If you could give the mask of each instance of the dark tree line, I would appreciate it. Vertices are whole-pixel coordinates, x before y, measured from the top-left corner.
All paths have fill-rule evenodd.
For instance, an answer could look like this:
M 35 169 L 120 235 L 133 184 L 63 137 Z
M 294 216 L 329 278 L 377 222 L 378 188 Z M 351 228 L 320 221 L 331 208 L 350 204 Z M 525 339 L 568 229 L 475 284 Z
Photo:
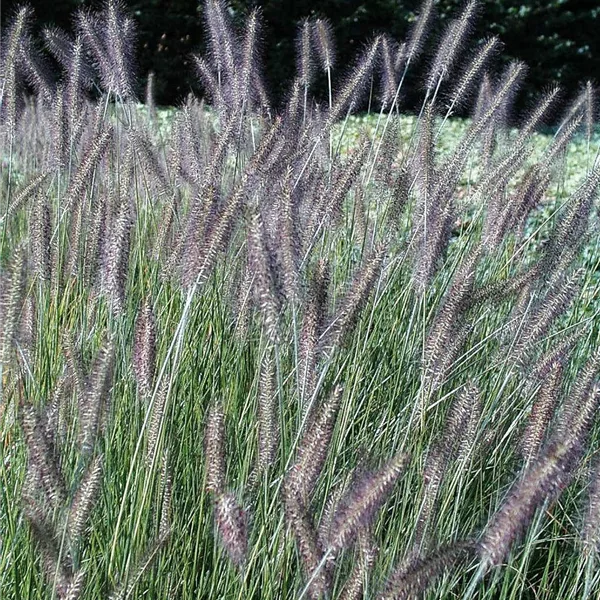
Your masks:
M 559 82 L 569 94 L 575 94 L 583 81 L 593 80 L 600 71 L 600 37 L 597 33 L 600 22 L 600 4 L 595 0 L 482 0 L 482 10 L 471 38 L 474 42 L 490 34 L 498 34 L 503 41 L 502 62 L 518 57 L 531 67 L 519 102 L 526 103 L 553 82 Z M 421 2 L 409 0 L 230 0 L 232 18 L 241 23 L 252 7 L 261 6 L 265 24 L 263 39 L 265 74 L 277 101 L 284 93 L 294 69 L 295 38 L 298 25 L 305 16 L 327 17 L 333 25 L 338 51 L 338 76 L 343 75 L 344 67 L 360 46 L 376 32 L 385 31 L 400 41 L 404 38 Z M 191 68 L 188 54 L 205 49 L 203 24 L 202 3 L 197 0 L 123 0 L 138 23 L 138 68 L 141 97 L 146 75 L 150 70 L 156 73 L 156 98 L 159 105 L 179 103 L 189 91 L 202 92 Z M 70 30 L 72 13 L 82 7 L 96 7 L 100 3 L 77 0 L 29 0 L 35 11 L 38 27 L 51 24 Z M 433 37 L 443 28 L 444 23 L 463 3 L 459 0 L 439 0 L 437 8 L 439 17 Z M 403 105 L 409 109 L 422 92 L 417 69 L 408 87 L 409 93 Z M 13 0 L 2 2 L 2 25 L 20 2 Z

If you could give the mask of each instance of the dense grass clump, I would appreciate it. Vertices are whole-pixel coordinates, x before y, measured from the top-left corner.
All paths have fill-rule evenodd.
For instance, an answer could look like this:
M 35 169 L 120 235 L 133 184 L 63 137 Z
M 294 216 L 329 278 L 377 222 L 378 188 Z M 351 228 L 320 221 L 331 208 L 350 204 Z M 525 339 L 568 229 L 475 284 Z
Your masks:
M 348 68 L 337 64 L 330 26 L 310 19 L 299 26 L 297 72 L 283 106 L 273 106 L 261 77 L 261 14 L 254 10 L 242 30 L 233 29 L 224 2 L 206 0 L 209 55 L 192 57 L 208 103 L 191 95 L 166 121 L 153 104 L 151 77 L 144 107 L 136 103 L 135 23 L 119 3 L 108 0 L 100 11 L 76 14 L 73 32 L 44 31 L 45 56 L 29 33 L 33 14 L 21 8 L 3 35 L 0 108 L 2 149 L 0 260 L 0 598 L 4 599 L 188 598 L 482 598 L 596 598 L 600 523 L 597 449 L 600 357 L 598 350 L 597 199 L 600 175 L 594 131 L 595 91 L 589 83 L 571 104 L 554 136 L 536 134 L 549 110 L 558 110 L 559 89 L 551 88 L 511 130 L 511 106 L 527 68 L 516 62 L 498 74 L 489 66 L 501 43 L 493 37 L 462 57 L 479 5 L 470 1 L 451 23 L 422 73 L 424 98 L 418 118 L 399 116 L 405 75 L 421 61 L 435 4 L 426 0 L 409 36 L 402 44 L 382 34 L 371 40 Z M 351 113 L 368 97 L 372 114 L 363 128 L 353 127 Z M 461 124 L 450 118 L 455 106 L 473 104 L 473 119 Z M 310 85 L 321 75 L 329 82 L 328 98 L 313 98 Z M 574 151 L 580 168 L 571 172 Z

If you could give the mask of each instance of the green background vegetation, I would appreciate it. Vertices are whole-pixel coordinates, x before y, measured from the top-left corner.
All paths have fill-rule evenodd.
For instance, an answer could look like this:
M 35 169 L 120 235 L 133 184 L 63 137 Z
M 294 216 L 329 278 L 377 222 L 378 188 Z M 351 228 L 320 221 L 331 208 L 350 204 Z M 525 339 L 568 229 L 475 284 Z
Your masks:
M 600 5 L 595 0 L 535 0 L 524 2 L 509 0 L 484 0 L 472 39 L 476 40 L 491 34 L 499 34 L 505 46 L 496 64 L 498 69 L 511 59 L 520 58 L 531 68 L 519 101 L 522 107 L 527 106 L 534 96 L 554 81 L 563 85 L 569 94 L 575 93 L 581 83 L 600 72 L 600 38 L 597 34 L 600 23 Z M 298 24 L 307 16 L 327 17 L 332 23 L 338 51 L 338 65 L 346 65 L 356 51 L 374 32 L 385 31 L 400 41 L 404 38 L 421 3 L 413 0 L 233 0 L 231 4 L 236 20 L 241 24 L 251 8 L 258 5 L 262 8 L 266 24 L 263 41 L 266 75 L 273 92 L 281 98 L 294 71 L 294 42 Z M 195 0 L 126 0 L 125 5 L 135 16 L 138 27 L 138 73 L 144 77 L 151 70 L 156 72 L 156 91 L 158 104 L 179 104 L 191 90 L 200 91 L 187 57 L 189 53 L 205 50 L 203 31 L 202 4 Z M 81 7 L 97 7 L 98 3 L 75 0 L 33 0 L 28 3 L 35 9 L 37 26 L 52 24 L 69 29 L 73 11 Z M 440 0 L 437 7 L 438 17 L 434 25 L 436 32 L 441 32 L 448 18 L 463 4 L 458 0 Z M 417 79 L 409 82 L 403 107 L 412 109 L 423 96 Z M 13 12 L 20 1 L 6 0 L 2 3 L 2 24 Z

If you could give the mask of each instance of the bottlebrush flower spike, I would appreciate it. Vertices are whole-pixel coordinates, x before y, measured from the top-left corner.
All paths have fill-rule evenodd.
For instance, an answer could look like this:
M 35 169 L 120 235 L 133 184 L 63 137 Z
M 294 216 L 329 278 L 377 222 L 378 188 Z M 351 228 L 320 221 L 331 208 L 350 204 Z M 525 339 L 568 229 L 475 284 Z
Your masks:
M 477 6 L 477 1 L 471 0 L 466 5 L 461 15 L 456 19 L 452 20 L 448 26 L 439 46 L 427 79 L 426 89 L 428 93 L 433 92 L 443 79 L 447 77 L 449 70 L 452 66 L 461 47 L 469 31 L 472 27 L 472 22 L 474 18 Z
M 321 541 L 317 535 L 312 519 L 302 500 L 296 495 L 294 490 L 284 485 L 284 496 L 286 521 L 295 538 L 302 566 L 305 576 L 309 581 L 306 585 L 308 597 L 315 600 L 323 598 L 330 592 L 332 583 L 331 561 L 327 560 L 323 564 L 324 553 Z
M 359 545 L 360 553 L 356 563 L 346 582 L 338 600 L 362 600 L 365 596 L 365 583 L 370 574 L 376 559 L 378 553 L 378 549 L 375 544 L 369 531 L 359 534 Z
M 296 496 L 305 504 L 313 491 L 325 463 L 332 437 L 343 390 L 342 386 L 337 386 L 324 404 L 314 410 L 314 416 L 308 422 L 307 428 L 298 445 L 296 460 L 288 472 L 284 486 L 290 490 L 289 494 Z
M 91 463 L 79 486 L 71 505 L 67 519 L 69 536 L 73 542 L 77 542 L 84 530 L 94 507 L 99 494 L 103 471 L 103 456 L 99 455 Z
M 328 549 L 335 555 L 355 540 L 359 532 L 368 528 L 376 517 L 377 513 L 389 496 L 396 482 L 404 471 L 409 461 L 409 455 L 402 453 L 393 458 L 377 471 L 365 474 L 351 486 L 347 493 L 340 501 L 334 515 L 331 528 L 331 532 L 328 542 Z
M 383 245 L 378 245 L 358 272 L 349 286 L 325 331 L 322 342 L 323 347 L 334 349 L 339 346 L 345 336 L 350 333 L 358 318 L 360 311 L 366 302 L 381 273 L 386 250 Z
M 594 467 L 591 471 L 588 483 L 587 496 L 587 503 L 582 530 L 582 540 L 585 546 L 586 553 L 600 552 L 600 461 L 596 460 Z
M 254 287 L 256 300 L 263 319 L 265 331 L 270 343 L 276 345 L 279 340 L 279 323 L 280 307 L 275 290 L 274 265 L 276 261 L 265 242 L 265 234 L 263 220 L 258 208 L 256 207 L 250 219 L 248 234 L 248 251 L 249 265 L 254 276 Z
M 577 412 L 568 409 L 560 416 L 558 426 L 537 459 L 527 467 L 522 476 L 513 486 L 507 497 L 486 527 L 479 542 L 479 553 L 483 568 L 499 566 L 508 554 L 512 545 L 520 536 L 522 531 L 528 526 L 536 511 L 544 502 L 551 502 L 557 499 L 573 478 L 586 446 L 587 435 L 594 420 L 600 398 L 600 388 L 596 385 L 582 397 L 582 402 L 577 407 Z M 575 401 L 579 395 L 576 389 L 573 395 Z
M 521 440 L 521 451 L 525 461 L 529 461 L 536 456 L 541 448 L 556 407 L 559 398 L 562 381 L 563 367 L 558 361 L 552 365 L 550 372 L 547 377 L 542 383 L 540 388 L 535 397 L 527 425 L 523 433 Z
M 40 417 L 35 408 L 24 402 L 21 407 L 21 423 L 25 436 L 29 460 L 29 468 L 35 475 L 35 484 L 44 494 L 49 507 L 57 509 L 62 507 L 66 499 L 66 489 L 62 473 L 53 443 L 46 435 Z
M 317 264 L 309 284 L 304 314 L 301 327 L 299 343 L 298 372 L 298 382 L 302 404 L 306 408 L 316 389 L 317 381 L 317 366 L 320 354 L 318 344 L 323 328 L 327 312 L 328 290 L 330 282 L 329 264 L 322 259 Z
M 433 553 L 424 557 L 417 556 L 403 564 L 393 572 L 388 581 L 383 592 L 377 596 L 377 600 L 409 600 L 420 597 L 433 583 L 445 571 L 455 567 L 472 555 L 475 547 L 472 542 L 456 542 L 436 549 Z
M 261 363 L 258 396 L 258 413 L 259 435 L 258 461 L 257 468 L 259 472 L 264 472 L 272 465 L 276 457 L 279 435 L 279 398 L 277 388 L 275 364 L 273 353 L 271 349 L 267 349 Z
M 115 338 L 110 334 L 105 340 L 99 350 L 92 367 L 91 373 L 86 382 L 84 395 L 79 400 L 79 441 L 80 449 L 83 454 L 91 454 L 99 434 L 104 430 L 106 423 L 106 418 L 109 407 L 109 394 L 112 383 L 112 379 L 115 354 Z
M 219 537 L 230 559 L 238 568 L 242 569 L 246 558 L 248 541 L 247 536 L 247 527 L 245 511 L 240 507 L 233 494 L 229 493 L 217 495 L 214 506 L 215 516 L 215 521 Z
M 225 428 L 224 415 L 220 404 L 215 402 L 209 409 L 206 426 L 204 444 L 206 456 L 206 489 L 216 496 L 224 494 L 225 486 Z
M 328 20 L 323 19 L 319 19 L 314 22 L 312 32 L 313 30 L 314 41 L 318 56 L 321 64 L 321 68 L 325 71 L 332 69 L 335 63 L 335 52 L 332 27 Z
M 138 315 L 136 322 L 134 337 L 133 354 L 133 367 L 136 381 L 141 395 L 147 398 L 152 393 L 155 369 L 156 357 L 156 321 L 151 303 L 148 298 L 144 303 Z

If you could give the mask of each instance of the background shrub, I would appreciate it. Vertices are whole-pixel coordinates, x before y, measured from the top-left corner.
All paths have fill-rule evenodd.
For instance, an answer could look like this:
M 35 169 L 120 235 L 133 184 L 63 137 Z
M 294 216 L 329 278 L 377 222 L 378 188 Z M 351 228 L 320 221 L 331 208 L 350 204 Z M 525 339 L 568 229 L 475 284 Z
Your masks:
M 600 6 L 592 0 L 534 0 L 523 2 L 512 0 L 484 0 L 472 39 L 479 39 L 490 33 L 499 35 L 505 45 L 498 67 L 517 57 L 527 63 L 532 71 L 521 92 L 520 107 L 530 104 L 534 96 L 556 81 L 574 93 L 582 81 L 595 77 L 600 70 L 600 43 L 597 33 L 600 22 Z M 263 41 L 266 77 L 274 94 L 280 99 L 294 72 L 294 42 L 299 21 L 308 16 L 327 17 L 332 23 L 339 52 L 339 65 L 347 64 L 358 48 L 375 32 L 385 31 L 399 40 L 403 40 L 420 4 L 413 0 L 267 0 L 261 3 L 254 0 L 235 0 L 230 4 L 234 20 L 240 25 L 253 7 L 260 6 L 266 22 Z M 191 73 L 188 54 L 193 51 L 204 51 L 202 3 L 192 0 L 128 0 L 124 3 L 135 16 L 138 27 L 138 67 L 143 79 L 149 71 L 155 71 L 157 102 L 163 105 L 180 103 L 191 90 L 200 91 Z M 69 29 L 72 12 L 82 6 L 95 6 L 99 3 L 76 0 L 34 0 L 29 3 L 35 10 L 38 28 L 50 24 Z M 440 0 L 437 7 L 439 17 L 434 25 L 434 32 L 439 34 L 450 17 L 461 5 L 460 0 Z M 410 80 L 406 93 L 409 97 L 404 107 L 414 107 L 422 96 L 419 81 Z M 18 4 L 15 0 L 2 2 L 2 25 Z

